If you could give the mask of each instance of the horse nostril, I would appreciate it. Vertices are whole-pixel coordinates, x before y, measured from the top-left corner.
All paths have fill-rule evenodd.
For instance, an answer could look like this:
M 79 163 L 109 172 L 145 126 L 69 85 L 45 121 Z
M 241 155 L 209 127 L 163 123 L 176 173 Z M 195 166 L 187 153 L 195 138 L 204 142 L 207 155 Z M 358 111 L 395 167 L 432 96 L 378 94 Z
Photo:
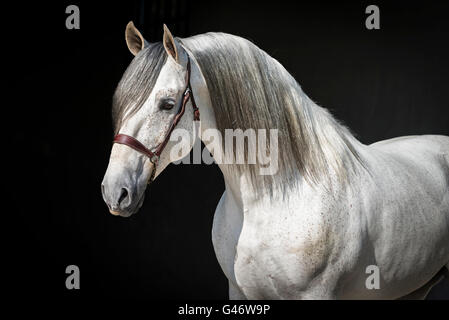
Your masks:
M 126 188 L 122 188 L 121 190 L 121 194 L 118 201 L 119 205 L 121 204 L 123 200 L 125 200 L 128 196 L 128 192 Z

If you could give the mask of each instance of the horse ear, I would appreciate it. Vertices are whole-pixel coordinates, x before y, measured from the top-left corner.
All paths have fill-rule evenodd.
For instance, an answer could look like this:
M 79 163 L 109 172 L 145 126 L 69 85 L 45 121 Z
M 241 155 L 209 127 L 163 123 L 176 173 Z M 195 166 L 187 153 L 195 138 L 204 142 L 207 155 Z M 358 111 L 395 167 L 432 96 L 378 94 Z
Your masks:
M 139 51 L 140 51 L 144 48 L 148 47 L 149 43 L 144 39 L 142 35 L 139 31 L 134 25 L 135 24 L 131 21 L 127 24 L 125 32 L 125 38 L 128 48 L 133 55 L 137 55 Z
M 164 28 L 163 43 L 165 49 L 168 55 L 172 57 L 178 64 L 182 64 L 184 59 L 185 54 L 184 50 L 179 43 L 172 35 L 170 31 L 166 25 L 164 23 L 163 28 Z

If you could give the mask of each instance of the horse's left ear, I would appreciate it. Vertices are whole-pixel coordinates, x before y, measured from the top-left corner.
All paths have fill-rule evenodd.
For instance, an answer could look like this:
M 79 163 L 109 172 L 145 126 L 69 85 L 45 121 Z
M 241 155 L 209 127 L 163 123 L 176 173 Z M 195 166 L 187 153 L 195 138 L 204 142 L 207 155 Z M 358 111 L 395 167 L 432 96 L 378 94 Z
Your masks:
M 171 33 L 167 26 L 164 24 L 164 28 L 163 43 L 165 49 L 168 55 L 172 57 L 177 63 L 183 65 L 184 60 L 186 60 L 186 56 L 187 54 L 180 44 L 179 41 L 174 38 Z

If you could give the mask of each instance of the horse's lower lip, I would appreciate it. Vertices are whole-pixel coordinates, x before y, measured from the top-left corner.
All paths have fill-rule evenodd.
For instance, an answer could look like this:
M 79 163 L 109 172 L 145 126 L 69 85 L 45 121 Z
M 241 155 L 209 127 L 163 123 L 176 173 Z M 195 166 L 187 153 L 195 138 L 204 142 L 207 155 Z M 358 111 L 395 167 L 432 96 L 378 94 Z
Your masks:
M 116 216 L 120 215 L 120 212 L 112 210 L 109 210 L 112 215 Z
M 128 217 L 132 215 L 133 213 L 134 212 L 125 211 L 121 211 L 109 210 L 111 214 L 115 216 Z

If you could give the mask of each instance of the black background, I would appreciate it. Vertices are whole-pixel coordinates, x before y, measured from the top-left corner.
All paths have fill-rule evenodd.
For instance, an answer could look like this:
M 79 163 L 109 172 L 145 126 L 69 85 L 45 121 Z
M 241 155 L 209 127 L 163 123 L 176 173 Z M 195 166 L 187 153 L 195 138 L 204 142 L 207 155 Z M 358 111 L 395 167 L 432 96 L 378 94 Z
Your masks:
M 110 110 L 113 91 L 132 58 L 124 42 L 124 28 L 131 19 L 150 42 L 162 40 L 162 22 L 167 24 L 175 36 L 184 37 L 210 31 L 222 31 L 246 37 L 277 59 L 292 73 L 309 96 L 349 126 L 362 142 L 367 143 L 403 135 L 434 133 L 449 135 L 449 90 L 448 2 L 428 1 L 414 4 L 407 1 L 382 2 L 351 1 L 335 3 L 312 1 L 283 2 L 203 1 L 120 1 L 97 3 L 79 1 L 50 4 L 17 2 L 13 6 L 3 7 L 3 17 L 7 23 L 3 37 L 4 67 L 14 72 L 4 75 L 7 101 L 3 103 L 4 136 L 13 148 L 3 147 L 5 165 L 6 189 L 13 194 L 2 199 L 4 204 L 2 230 L 4 237 L 3 266 L 8 267 L 3 279 L 11 285 L 7 292 L 12 297 L 53 298 L 64 297 L 190 299 L 227 299 L 227 282 L 216 260 L 211 241 L 211 229 L 214 210 L 224 189 L 223 177 L 217 167 L 204 165 L 170 165 L 147 191 L 145 202 L 139 213 L 127 219 L 110 216 L 101 196 L 100 184 L 108 163 L 112 134 Z M 65 287 L 65 267 L 71 264 L 79 265 L 81 272 L 81 291 L 68 291 Z M 365 9 L 370 3 L 380 6 L 381 30 L 365 29 Z M 78 4 L 81 14 L 81 30 L 67 30 L 65 8 L 70 4 Z M 448 297 L 449 293 L 441 293 L 438 297 Z

